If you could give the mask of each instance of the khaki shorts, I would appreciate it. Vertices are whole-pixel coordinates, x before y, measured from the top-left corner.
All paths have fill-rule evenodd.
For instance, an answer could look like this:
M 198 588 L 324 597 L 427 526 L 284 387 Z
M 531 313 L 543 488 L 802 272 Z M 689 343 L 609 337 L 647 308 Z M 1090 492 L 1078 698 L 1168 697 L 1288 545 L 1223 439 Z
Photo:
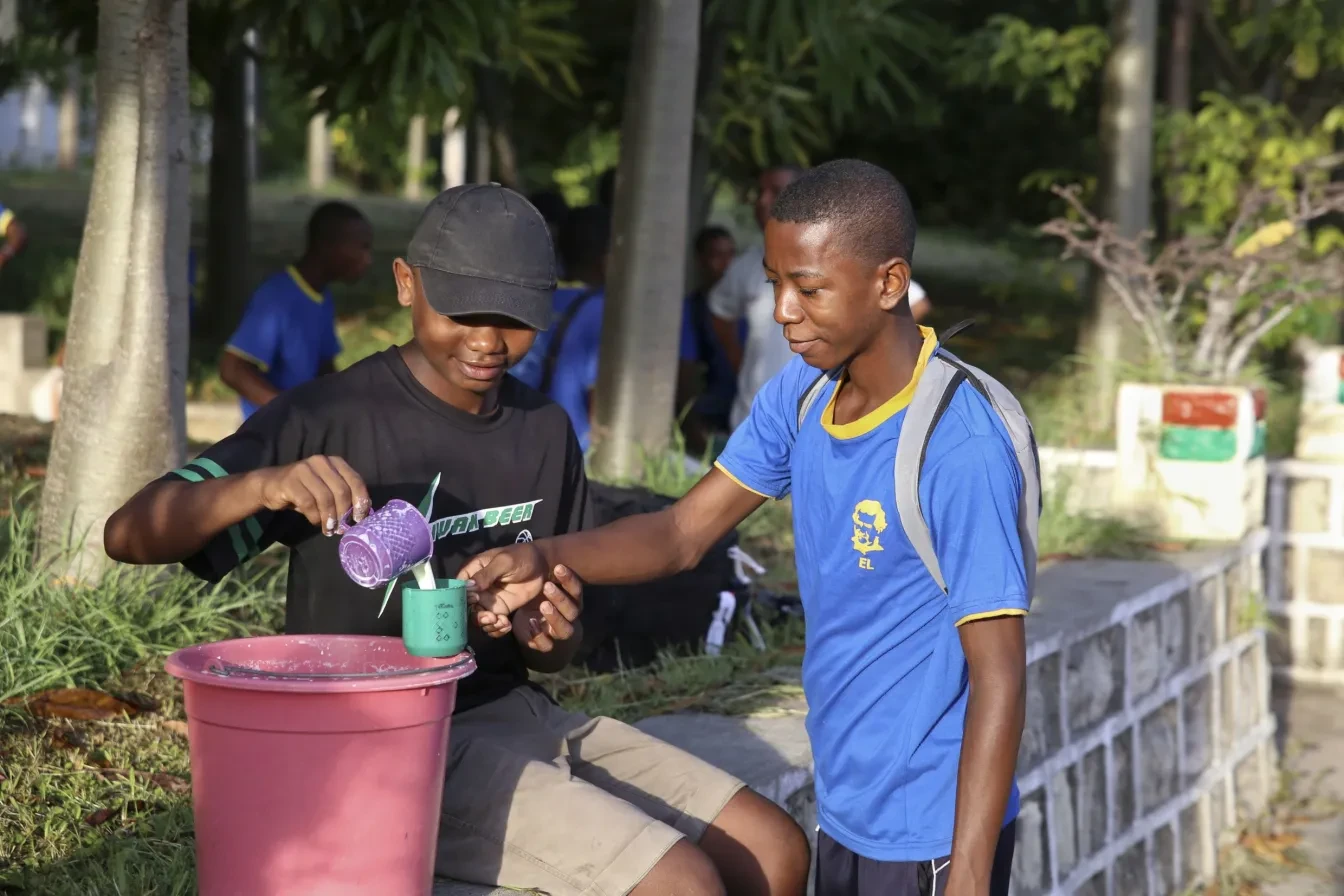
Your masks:
M 453 717 L 436 866 L 437 874 L 465 882 L 538 890 L 551 896 L 623 896 L 636 886 L 680 837 L 699 841 L 706 828 L 744 784 L 726 772 L 617 720 L 567 712 L 531 687 L 523 687 L 498 700 Z

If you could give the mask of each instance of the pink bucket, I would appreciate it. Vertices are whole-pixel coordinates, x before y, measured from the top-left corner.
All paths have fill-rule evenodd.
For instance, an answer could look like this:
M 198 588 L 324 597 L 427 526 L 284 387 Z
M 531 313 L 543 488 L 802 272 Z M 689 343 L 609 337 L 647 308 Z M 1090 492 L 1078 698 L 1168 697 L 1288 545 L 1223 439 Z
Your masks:
M 411 657 L 398 637 L 312 636 L 259 637 L 201 645 L 178 651 L 165 663 L 169 673 L 183 680 L 189 735 L 199 895 L 204 896 L 427 896 L 431 890 L 450 724 L 459 680 L 476 669 L 470 652 L 446 659 Z

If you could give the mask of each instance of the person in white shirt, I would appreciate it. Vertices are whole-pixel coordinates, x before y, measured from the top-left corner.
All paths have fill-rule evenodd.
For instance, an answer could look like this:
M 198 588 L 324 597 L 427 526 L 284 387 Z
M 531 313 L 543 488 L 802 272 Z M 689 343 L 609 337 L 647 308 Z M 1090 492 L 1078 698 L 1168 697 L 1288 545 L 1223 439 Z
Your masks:
M 911 279 L 908 287 L 907 298 L 915 323 L 921 323 L 927 318 L 932 309 L 932 304 L 928 299 L 926 291 L 915 281 Z
M 793 355 L 780 327 L 774 320 L 774 289 L 766 280 L 763 268 L 763 248 L 756 244 L 738 256 L 709 294 L 708 301 L 714 328 L 729 362 L 738 373 L 737 391 L 729 419 L 730 427 L 734 429 L 745 419 L 756 394 L 764 384 L 788 363 Z M 776 166 L 759 174 L 755 213 L 758 224 L 763 229 L 777 196 L 803 170 L 795 166 Z M 746 324 L 745 344 L 739 338 L 739 324 Z

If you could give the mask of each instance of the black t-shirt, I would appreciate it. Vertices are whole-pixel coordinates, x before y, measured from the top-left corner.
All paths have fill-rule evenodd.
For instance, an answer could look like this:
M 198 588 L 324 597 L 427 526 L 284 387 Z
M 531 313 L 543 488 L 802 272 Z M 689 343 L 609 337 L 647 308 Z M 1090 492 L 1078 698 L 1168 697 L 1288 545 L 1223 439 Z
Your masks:
M 417 382 L 395 347 L 282 394 L 249 417 L 239 430 L 169 477 L 196 480 L 292 463 L 317 454 L 342 457 L 365 479 L 375 508 L 396 497 L 419 507 L 436 475 L 441 475 L 431 514 L 435 540 L 434 574 L 442 579 L 455 576 L 467 559 L 490 548 L 577 531 L 591 518 L 582 453 L 565 411 L 512 376 L 504 377 L 497 410 L 489 416 L 472 415 L 445 404 Z M 385 588 L 365 589 L 344 574 L 338 558 L 338 537 L 325 537 L 296 511 L 261 512 L 218 535 L 184 565 L 197 575 L 213 582 L 276 541 L 292 548 L 287 583 L 286 632 L 294 633 L 401 635 L 400 596 L 394 594 L 381 618 L 377 615 Z M 520 647 L 512 636 L 493 640 L 472 626 L 469 636 L 479 670 L 461 683 L 456 709 L 462 711 L 496 699 L 529 679 Z

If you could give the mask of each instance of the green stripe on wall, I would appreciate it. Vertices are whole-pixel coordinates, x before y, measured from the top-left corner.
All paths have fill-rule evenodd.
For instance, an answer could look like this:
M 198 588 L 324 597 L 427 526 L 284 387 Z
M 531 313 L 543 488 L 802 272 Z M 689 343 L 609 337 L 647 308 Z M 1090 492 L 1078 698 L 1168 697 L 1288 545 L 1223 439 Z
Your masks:
M 1267 434 L 1267 427 L 1264 421 L 1262 420 L 1257 422 L 1254 433 L 1253 440 L 1249 457 L 1253 458 L 1263 456 L 1266 450 Z
M 1159 454 L 1163 459 L 1189 461 L 1222 462 L 1233 459 L 1236 454 L 1237 438 L 1235 429 L 1218 429 L 1183 426 L 1164 426 L 1160 433 Z

